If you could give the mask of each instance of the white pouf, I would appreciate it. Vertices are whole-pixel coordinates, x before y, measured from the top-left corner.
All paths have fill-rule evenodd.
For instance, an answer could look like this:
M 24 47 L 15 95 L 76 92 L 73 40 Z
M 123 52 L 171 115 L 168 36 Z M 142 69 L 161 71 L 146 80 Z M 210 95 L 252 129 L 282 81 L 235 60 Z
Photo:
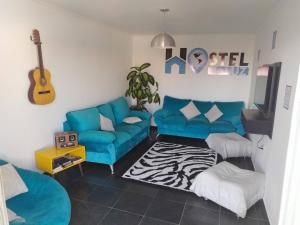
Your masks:
M 245 218 L 248 209 L 253 205 L 259 200 L 263 198 L 264 192 L 265 182 L 265 178 L 264 174 L 252 171 L 241 169 L 235 166 L 228 162 L 224 161 L 204 171 L 197 176 L 194 181 L 190 189 L 192 191 L 198 196 L 203 197 L 212 201 L 230 210 L 235 213 L 240 217 Z
M 212 133 L 207 137 L 206 141 L 209 147 L 210 148 L 214 150 L 221 155 L 222 155 L 223 159 L 229 158 L 232 157 L 244 157 L 251 156 L 253 150 L 253 146 L 252 142 L 236 133 Z

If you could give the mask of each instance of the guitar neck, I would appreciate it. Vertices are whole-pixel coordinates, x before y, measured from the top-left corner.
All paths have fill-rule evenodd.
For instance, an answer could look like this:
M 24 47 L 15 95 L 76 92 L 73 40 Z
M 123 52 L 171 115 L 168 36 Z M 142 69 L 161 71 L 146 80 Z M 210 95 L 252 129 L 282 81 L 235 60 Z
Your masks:
M 45 79 L 43 78 L 45 78 L 44 71 L 43 59 L 42 54 L 41 44 L 38 44 L 37 46 L 38 56 L 39 70 L 40 68 L 41 78 Z

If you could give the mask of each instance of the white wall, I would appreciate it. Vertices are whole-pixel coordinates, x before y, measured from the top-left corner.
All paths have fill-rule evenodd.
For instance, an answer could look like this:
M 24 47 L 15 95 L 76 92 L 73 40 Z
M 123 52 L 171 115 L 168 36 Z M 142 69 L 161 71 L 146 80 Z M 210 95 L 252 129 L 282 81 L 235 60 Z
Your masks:
M 178 74 L 178 70 L 173 68 L 172 74 L 164 74 L 165 56 L 165 50 L 151 48 L 150 43 L 154 35 L 139 36 L 135 36 L 133 40 L 133 64 L 138 65 L 149 61 L 152 65 L 149 70 L 157 80 L 160 86 L 159 91 L 163 100 L 163 95 L 168 95 L 176 97 L 204 100 L 223 101 L 229 101 L 242 100 L 247 104 L 249 100 L 249 96 L 252 70 L 253 52 L 255 44 L 255 35 L 227 34 L 206 34 L 204 35 L 185 35 L 175 36 L 177 47 L 173 51 L 173 55 L 179 55 L 179 48 L 187 48 L 187 55 L 191 49 L 198 47 L 206 49 L 210 53 L 214 51 L 219 52 L 245 52 L 245 61 L 249 62 L 250 70 L 248 77 L 238 76 L 212 76 L 207 74 L 207 67 L 198 74 L 193 74 L 187 63 L 186 72 L 184 75 Z M 152 105 L 148 107 L 150 111 L 154 111 L 160 106 Z
M 53 144 L 53 133 L 61 129 L 67 111 L 94 105 L 110 100 L 124 94 L 127 86 L 126 74 L 132 63 L 132 39 L 130 35 L 95 23 L 84 18 L 53 6 L 36 1 L 26 0 L 0 0 L 0 66 L 1 70 L 0 89 L 1 102 L 0 119 L 0 135 L 1 139 L 0 158 L 7 160 L 20 166 L 34 169 L 34 151 Z M 29 87 L 28 72 L 37 65 L 36 48 L 30 40 L 30 35 L 33 28 L 40 29 L 45 67 L 50 70 L 57 97 L 54 103 L 44 106 L 32 105 L 27 98 L 27 92 Z
M 257 43 L 256 52 L 261 48 L 261 57 L 260 62 L 255 63 L 259 65 L 282 61 L 282 67 L 278 94 L 275 121 L 272 140 L 267 138 L 263 152 L 259 152 L 259 155 L 255 155 L 256 161 L 256 167 L 262 168 L 266 174 L 266 191 L 264 200 L 270 221 L 272 225 L 278 225 L 279 217 L 282 190 L 288 145 L 291 123 L 292 112 L 296 82 L 298 78 L 298 71 L 300 60 L 300 31 L 297 27 L 297 24 L 300 19 L 300 2 L 297 0 L 282 0 L 270 10 L 270 14 L 262 24 L 257 34 Z M 290 107 L 289 111 L 283 108 L 283 103 L 285 88 L 286 84 L 293 87 Z M 276 49 L 272 50 L 272 35 L 274 30 L 278 30 L 277 45 Z M 252 91 L 254 86 L 253 84 Z

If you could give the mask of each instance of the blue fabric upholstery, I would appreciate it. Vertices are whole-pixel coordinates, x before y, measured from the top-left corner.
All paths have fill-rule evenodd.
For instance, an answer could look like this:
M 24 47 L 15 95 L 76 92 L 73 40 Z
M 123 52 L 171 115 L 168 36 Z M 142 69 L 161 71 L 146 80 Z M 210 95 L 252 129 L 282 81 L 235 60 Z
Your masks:
M 118 132 L 118 131 L 122 132 L 126 132 L 127 133 L 131 136 L 134 137 L 132 136 L 138 135 L 141 131 L 142 129 L 140 127 L 133 124 L 129 124 L 123 123 L 119 125 L 114 129 Z
M 125 98 L 123 97 L 121 97 L 111 102 L 110 103 L 111 106 L 114 114 L 115 116 L 116 124 L 118 124 L 122 123 L 123 119 L 129 115 L 130 114 L 130 110 L 127 102 Z
M 116 122 L 114 114 L 112 108 L 110 104 L 105 104 L 101 105 L 97 107 L 99 112 L 103 115 L 111 120 L 114 126 L 116 125 Z
M 217 121 L 216 121 L 212 123 L 211 122 L 210 129 L 210 133 L 226 133 L 235 132 L 237 130 L 233 125 L 232 123 L 228 121 L 223 121 L 219 120 Z
M 116 137 L 116 141 L 115 139 L 114 144 L 118 147 L 129 141 L 131 138 L 130 134 L 126 132 L 119 131 L 115 131 L 117 132 L 114 132 Z
M 168 96 L 165 96 L 164 99 L 163 105 L 163 109 L 165 109 L 174 113 L 180 113 L 180 109 L 188 104 L 191 100 L 187 99 L 180 99 Z
M 243 136 L 245 133 L 241 120 L 241 111 L 244 107 L 244 102 L 217 102 L 197 101 L 193 101 L 195 105 L 202 114 L 188 121 L 179 110 L 192 100 L 182 99 L 178 99 L 168 96 L 166 96 L 164 100 L 163 108 L 159 110 L 154 113 L 155 122 L 156 122 L 159 134 L 165 134 L 170 135 L 183 136 L 195 138 L 206 138 L 211 133 L 220 133 L 235 132 Z M 215 103 L 223 113 L 223 116 L 213 123 L 210 123 L 207 119 L 204 114 L 209 111 Z
M 121 97 L 113 101 L 95 107 L 96 112 L 91 113 L 89 109 L 85 109 L 77 111 L 74 117 L 74 112 L 67 113 L 67 120 L 63 126 L 65 131 L 69 131 L 78 124 L 78 117 L 80 117 L 80 128 L 76 130 L 79 136 L 79 143 L 84 145 L 86 149 L 86 161 L 106 164 L 111 165 L 113 164 L 149 135 L 150 131 L 151 114 L 147 112 L 134 111 L 130 111 L 126 101 L 124 97 Z M 84 117 L 80 115 L 84 112 L 87 111 L 91 114 L 97 115 L 97 122 L 99 125 L 99 113 L 101 113 L 112 120 L 114 124 L 115 132 L 111 132 L 99 131 L 100 125 L 96 126 L 92 126 L 94 121 L 90 119 L 92 117 Z M 142 121 L 134 124 L 127 124 L 121 121 L 128 116 L 136 116 L 142 119 Z M 87 118 L 87 124 L 85 124 L 85 118 Z M 86 129 L 87 127 L 93 129 Z M 72 124 L 75 123 L 75 126 Z
M 147 121 L 151 119 L 152 116 L 151 113 L 147 112 L 140 111 L 136 111 L 132 110 L 134 111 L 130 111 L 129 116 L 133 116 L 138 117 L 142 119 Z
M 113 133 L 104 131 L 85 131 L 80 133 L 78 138 L 80 143 L 112 143 L 116 138 L 116 137 Z
M 11 222 L 10 225 L 68 225 L 70 220 L 71 212 L 71 207 L 70 200 L 67 193 L 63 187 L 51 177 L 31 171 L 19 168 L 15 168 L 25 183 L 28 188 L 28 192 L 17 196 L 7 200 L 7 207 L 12 210 L 18 215 L 25 219 L 26 223 Z M 6 164 L 6 162 L 0 159 L 0 165 Z
M 92 108 L 89 108 L 75 111 L 69 112 L 68 112 L 66 116 L 70 126 L 74 131 L 79 132 L 90 130 L 95 130 L 99 129 L 100 125 L 99 117 L 99 113 L 96 107 Z

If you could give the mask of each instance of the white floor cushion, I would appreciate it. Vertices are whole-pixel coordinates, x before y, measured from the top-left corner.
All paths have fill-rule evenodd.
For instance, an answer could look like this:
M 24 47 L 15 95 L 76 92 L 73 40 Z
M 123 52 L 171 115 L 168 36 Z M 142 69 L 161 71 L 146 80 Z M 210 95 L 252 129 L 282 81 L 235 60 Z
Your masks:
M 0 166 L 2 181 L 5 198 L 7 200 L 23 193 L 28 192 L 28 189 L 26 185 L 14 167 L 10 164 L 6 164 L 1 166 Z
M 252 171 L 246 170 L 241 169 L 229 163 L 229 162 L 224 161 L 204 171 L 197 176 L 192 185 L 190 189 L 197 195 L 211 200 L 220 205 L 230 210 L 236 214 L 240 217 L 245 218 L 247 210 L 259 200 L 263 198 L 265 185 L 265 178 L 264 174 Z
M 250 157 L 252 153 L 253 149 L 253 145 L 252 142 L 236 133 L 212 133 L 207 137 L 206 141 L 209 147 L 210 148 L 214 150 L 221 155 L 222 155 L 223 159 L 229 158 L 232 157 Z

